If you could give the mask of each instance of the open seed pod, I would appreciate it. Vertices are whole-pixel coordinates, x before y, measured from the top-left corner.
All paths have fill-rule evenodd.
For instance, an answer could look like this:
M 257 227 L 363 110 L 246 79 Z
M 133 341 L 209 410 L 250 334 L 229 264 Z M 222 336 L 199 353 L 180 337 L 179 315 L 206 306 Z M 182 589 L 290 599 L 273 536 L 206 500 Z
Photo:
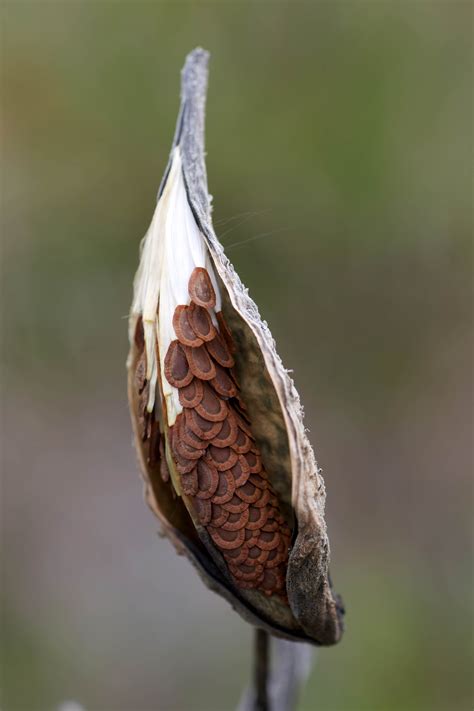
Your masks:
M 182 75 L 182 101 L 171 156 L 159 193 L 156 211 L 142 244 L 129 325 L 128 392 L 136 445 L 145 484 L 146 499 L 179 552 L 188 556 L 209 588 L 226 598 L 245 620 L 278 636 L 325 645 L 336 643 L 342 635 L 342 605 L 332 590 L 328 572 L 329 547 L 324 516 L 325 488 L 304 428 L 299 396 L 280 359 L 269 330 L 225 254 L 212 228 L 204 158 L 204 116 L 208 53 L 198 48 L 188 56 Z

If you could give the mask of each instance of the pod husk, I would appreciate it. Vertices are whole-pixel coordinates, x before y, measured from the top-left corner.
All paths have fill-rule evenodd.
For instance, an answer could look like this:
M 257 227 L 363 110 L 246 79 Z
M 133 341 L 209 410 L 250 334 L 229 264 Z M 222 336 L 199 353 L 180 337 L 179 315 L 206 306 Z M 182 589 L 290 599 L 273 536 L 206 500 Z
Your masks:
M 129 396 L 137 450 L 144 479 L 146 500 L 162 524 L 163 533 L 170 538 L 179 553 L 187 555 L 208 587 L 225 598 L 246 621 L 284 638 L 322 645 L 335 644 L 343 633 L 343 609 L 340 599 L 333 592 L 329 576 L 329 545 L 324 517 L 325 487 L 303 424 L 303 413 L 297 391 L 278 354 L 270 331 L 229 260 L 213 230 L 204 156 L 204 124 L 208 53 L 198 48 L 189 54 L 182 72 L 181 103 L 172 150 L 179 145 L 181 155 L 183 175 L 189 203 L 197 223 L 206 240 L 213 264 L 220 280 L 224 315 L 237 347 L 235 357 L 242 398 L 251 414 L 253 432 L 287 518 L 292 524 L 294 532 L 286 578 L 289 609 L 282 612 L 282 605 L 269 600 L 262 603 L 259 593 L 239 590 L 234 586 L 220 556 L 211 553 L 212 543 L 207 544 L 205 530 L 193 525 L 182 501 L 173 499 L 170 490 L 161 479 L 156 465 L 151 468 L 144 452 L 136 417 L 136 391 L 134 383 L 137 350 L 133 339 L 128 362 L 129 374 Z M 171 165 L 171 157 L 157 197 L 162 193 Z M 134 334 L 135 322 L 129 331 Z

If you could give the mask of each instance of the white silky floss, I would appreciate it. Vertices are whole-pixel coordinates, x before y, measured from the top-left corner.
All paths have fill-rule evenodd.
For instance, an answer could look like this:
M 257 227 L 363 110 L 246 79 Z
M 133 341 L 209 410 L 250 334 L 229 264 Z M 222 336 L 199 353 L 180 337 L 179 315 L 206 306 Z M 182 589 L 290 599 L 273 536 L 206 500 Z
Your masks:
M 168 418 L 168 425 L 172 426 L 182 409 L 176 388 L 170 385 L 164 374 L 164 359 L 170 344 L 176 337 L 173 326 L 173 315 L 177 306 L 189 304 L 188 281 L 195 267 L 205 268 L 209 274 L 216 294 L 216 311 L 221 311 L 221 296 L 205 240 L 196 223 L 189 204 L 183 177 L 180 151 L 178 145 L 173 152 L 171 167 L 163 192 L 159 199 L 149 228 L 141 245 L 140 263 L 134 281 L 134 298 L 132 308 L 132 314 L 142 315 L 144 331 L 147 366 L 146 376 L 150 386 L 147 410 L 151 413 L 155 403 L 158 372 L 156 348 L 158 344 L 161 373 L 161 385 Z M 212 321 L 217 327 L 217 321 L 213 312 Z

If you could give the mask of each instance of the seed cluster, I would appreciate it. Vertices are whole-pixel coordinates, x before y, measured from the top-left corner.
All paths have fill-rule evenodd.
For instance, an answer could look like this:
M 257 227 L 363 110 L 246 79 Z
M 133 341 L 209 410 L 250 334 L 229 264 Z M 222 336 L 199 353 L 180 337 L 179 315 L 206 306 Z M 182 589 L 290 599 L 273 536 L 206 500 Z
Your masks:
M 276 594 L 285 597 L 285 576 L 290 538 L 290 530 L 280 510 L 278 499 L 265 471 L 251 428 L 250 421 L 239 395 L 239 388 L 233 368 L 235 347 L 221 312 L 216 313 L 217 327 L 210 316 L 216 302 L 214 290 L 207 271 L 196 267 L 189 281 L 190 305 L 178 305 L 174 313 L 173 324 L 177 339 L 171 342 L 164 361 L 165 376 L 171 385 L 177 388 L 183 409 L 170 429 L 170 444 L 183 492 L 189 499 L 199 521 L 205 528 L 225 560 L 237 586 L 241 588 L 256 588 L 268 595 Z

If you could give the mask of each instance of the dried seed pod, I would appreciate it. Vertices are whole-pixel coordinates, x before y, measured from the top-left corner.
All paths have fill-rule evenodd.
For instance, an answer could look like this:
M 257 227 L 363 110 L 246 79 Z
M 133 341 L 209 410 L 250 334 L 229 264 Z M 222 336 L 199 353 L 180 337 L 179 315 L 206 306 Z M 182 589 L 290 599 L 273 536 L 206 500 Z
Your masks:
M 147 500 L 179 551 L 189 556 L 208 586 L 226 598 L 246 620 L 284 638 L 331 645 L 341 638 L 343 609 L 331 586 L 328 571 L 329 548 L 324 517 L 325 488 L 304 428 L 298 395 L 277 354 L 272 336 L 223 251 L 212 228 L 203 153 L 203 120 L 207 54 L 198 49 L 190 55 L 184 70 L 182 106 L 170 162 L 161 186 L 156 211 L 143 244 L 130 318 L 129 396 L 138 452 L 145 482 Z

